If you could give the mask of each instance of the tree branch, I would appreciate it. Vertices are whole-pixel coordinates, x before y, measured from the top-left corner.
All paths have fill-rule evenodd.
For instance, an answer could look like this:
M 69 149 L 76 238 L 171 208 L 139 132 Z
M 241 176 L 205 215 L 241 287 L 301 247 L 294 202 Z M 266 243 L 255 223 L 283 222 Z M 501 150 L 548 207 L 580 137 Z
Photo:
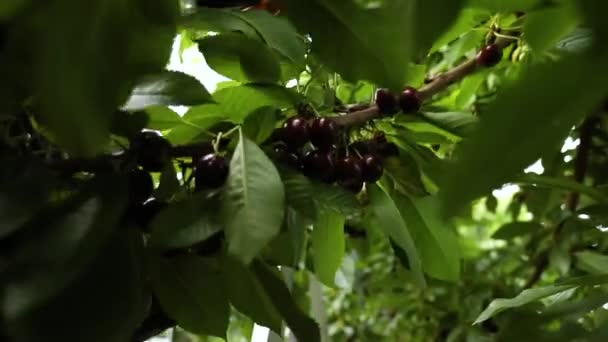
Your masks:
M 431 80 L 430 82 L 418 89 L 419 96 L 424 100 L 430 98 L 434 95 L 444 90 L 452 84 L 475 72 L 479 68 L 475 56 L 452 69 L 441 74 Z M 341 126 L 355 126 L 364 124 L 371 120 L 382 116 L 376 105 L 372 105 L 364 109 L 333 118 L 336 123 Z M 513 42 L 514 40 L 500 37 L 496 39 L 495 44 L 503 49 Z

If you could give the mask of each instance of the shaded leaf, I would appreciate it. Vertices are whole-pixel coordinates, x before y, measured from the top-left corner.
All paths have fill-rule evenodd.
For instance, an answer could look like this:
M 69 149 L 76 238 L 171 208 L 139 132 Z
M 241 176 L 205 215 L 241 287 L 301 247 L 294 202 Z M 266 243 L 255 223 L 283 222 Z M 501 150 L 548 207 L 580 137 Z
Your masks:
M 257 145 L 244 136 L 241 129 L 239 133 L 240 139 L 230 162 L 230 172 L 223 190 L 223 211 L 226 224 L 225 232 L 227 237 L 229 253 L 236 256 L 247 265 L 280 230 L 282 224 L 285 201 L 284 187 L 279 174 L 272 162 Z
M 178 325 L 191 332 L 198 334 L 211 335 L 225 338 L 229 320 L 229 305 L 227 296 L 224 289 L 222 275 L 218 269 L 202 258 L 194 256 L 178 256 L 170 259 L 159 257 L 151 258 L 150 275 L 154 291 L 163 309 L 173 318 L 177 321 Z
M 321 339 L 318 325 L 315 321 L 303 313 L 294 301 L 287 287 L 275 270 L 271 269 L 267 266 L 259 262 L 255 262 L 252 266 L 254 271 L 265 290 L 268 294 L 272 294 L 270 297 L 277 310 L 281 315 L 286 323 L 297 339 L 301 341 L 320 342 Z
M 127 110 L 137 110 L 144 109 L 150 106 L 159 105 L 182 105 L 189 106 L 212 102 L 214 102 L 210 94 L 200 82 L 193 77 L 183 73 L 174 71 L 164 71 L 164 72 L 152 75 L 148 75 L 140 79 L 132 91 L 130 96 L 123 108 Z
M 406 252 L 409 264 L 413 275 L 414 281 L 419 287 L 425 287 L 426 283 L 423 272 L 421 260 L 413 239 L 397 207 L 388 194 L 376 185 L 368 186 L 368 192 L 370 199 L 370 206 L 369 208 L 371 216 L 370 220 L 375 224 L 402 249 Z
M 255 85 L 252 84 L 248 85 L 224 88 L 219 90 L 214 93 L 214 97 L 220 105 L 223 113 L 227 113 L 232 120 L 236 122 L 242 122 L 248 114 L 259 108 L 267 106 L 281 109 L 291 107 L 298 101 L 298 95 L 287 89 L 282 87 L 270 85 Z
M 539 231 L 543 229 L 543 227 L 540 223 L 536 222 L 511 222 L 501 226 L 497 231 L 493 233 L 491 237 L 494 239 L 506 240 L 510 240 L 517 237 L 534 233 Z
M 326 285 L 331 287 L 335 286 L 335 279 L 336 273 L 340 266 L 345 253 L 344 218 L 335 212 L 321 211 L 318 214 L 313 226 L 312 239 L 314 270 L 318 279 Z

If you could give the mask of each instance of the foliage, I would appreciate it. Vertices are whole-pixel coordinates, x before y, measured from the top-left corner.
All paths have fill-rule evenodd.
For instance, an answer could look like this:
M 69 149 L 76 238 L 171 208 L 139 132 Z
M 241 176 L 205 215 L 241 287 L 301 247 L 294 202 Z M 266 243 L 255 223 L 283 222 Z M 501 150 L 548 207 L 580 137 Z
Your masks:
M 607 205 L 608 92 L 607 5 L 600 1 L 368 0 L 155 1 L 135 0 L 4 0 L 0 6 L 0 330 L 2 341 L 142 341 L 176 325 L 176 341 L 246 341 L 255 322 L 283 337 L 290 335 L 301 341 L 605 340 L 608 330 L 606 310 L 608 274 Z M 173 50 L 180 53 L 198 49 L 212 69 L 231 80 L 210 92 L 193 76 L 165 68 Z M 525 169 L 538 160 L 545 169 L 537 175 Z M 175 106 L 187 108 L 184 115 L 177 114 Z M 324 292 L 312 291 L 322 282 Z

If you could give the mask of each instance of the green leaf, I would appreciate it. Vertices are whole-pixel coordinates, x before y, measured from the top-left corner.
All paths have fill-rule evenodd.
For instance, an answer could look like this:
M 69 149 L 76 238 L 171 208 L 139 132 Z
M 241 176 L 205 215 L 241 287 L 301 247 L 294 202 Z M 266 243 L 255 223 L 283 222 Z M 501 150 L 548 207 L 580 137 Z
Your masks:
M 345 222 L 344 217 L 334 212 L 321 211 L 318 215 L 313 227 L 312 238 L 314 269 L 317 278 L 326 285 L 331 287 L 335 286 L 335 279 L 336 273 L 340 266 L 345 252 L 344 224 Z
M 553 47 L 558 41 L 573 30 L 578 25 L 579 17 L 577 12 L 574 6 L 563 5 L 559 7 L 550 8 L 539 11 L 532 12 L 527 15 L 524 26 L 523 34 L 526 40 L 532 49 L 541 52 Z
M 387 236 L 394 240 L 396 244 L 406 252 L 415 283 L 420 287 L 425 287 L 426 283 L 422 269 L 422 265 L 417 248 L 402 216 L 394 202 L 386 192 L 376 185 L 368 186 L 368 192 L 370 199 L 370 204 L 369 208 L 371 216 L 370 220 L 381 229 L 382 229 Z
M 177 203 L 171 204 L 154 217 L 150 225 L 151 235 L 148 246 L 154 249 L 168 250 L 172 249 L 189 247 L 205 240 L 221 230 L 221 226 L 216 222 L 217 202 L 210 200 L 205 200 L 199 196 L 196 196 L 191 199 Z
M 415 26 L 413 26 L 415 34 L 412 38 L 416 38 L 416 52 L 422 51 L 426 52 L 433 44 L 446 30 L 450 28 L 457 18 L 459 13 L 463 7 L 465 0 L 415 0 L 415 15 L 409 19 L 415 20 Z
M 199 49 L 203 54 L 210 67 L 219 73 L 231 79 L 243 82 L 247 81 L 265 83 L 275 83 L 279 80 L 281 71 L 278 60 L 272 51 L 262 42 L 256 39 L 250 38 L 240 33 L 226 33 L 218 35 L 208 36 L 198 42 Z
M 604 80 L 608 74 L 608 65 L 600 60 L 583 56 L 570 56 L 558 62 L 536 65 L 515 82 L 504 88 L 482 118 L 475 132 L 459 146 L 455 154 L 455 164 L 445 172 L 445 176 L 439 181 L 446 215 L 454 215 L 470 201 L 486 193 L 503 183 L 529 165 L 546 151 L 557 146 L 564 139 L 571 127 L 600 103 L 607 91 Z M 527 103 L 522 108 L 518 103 Z M 562 102 L 558 99 L 569 99 Z
M 348 218 L 355 216 L 359 216 L 362 208 L 355 194 L 352 193 L 337 185 L 328 185 L 324 183 L 316 182 L 312 182 L 313 198 L 315 204 L 318 210 L 332 211 L 340 214 Z
M 127 110 L 138 110 L 157 105 L 181 105 L 190 106 L 213 102 L 212 97 L 202 84 L 193 77 L 183 73 L 174 71 L 164 71 L 164 72 L 152 75 L 148 75 L 140 79 L 132 91 L 130 96 L 123 108 Z
M 240 11 L 235 13 L 255 29 L 260 37 L 265 41 L 268 46 L 278 52 L 286 58 L 292 63 L 301 68 L 305 67 L 305 61 L 306 49 L 305 38 L 300 36 L 292 25 L 284 17 L 272 15 L 266 11 Z
M 144 320 L 150 301 L 150 295 L 146 288 L 146 276 L 142 269 L 143 241 L 141 234 L 134 230 L 128 230 L 124 227 L 120 227 L 122 230 L 116 232 L 87 266 L 68 286 L 56 295 L 15 317 L 7 316 L 6 326 L 11 332 L 11 338 L 20 341 L 89 341 L 94 342 L 117 341 L 126 341 L 131 338 L 136 328 Z
M 401 89 L 407 70 L 407 63 L 412 55 L 414 42 L 413 35 L 415 7 L 412 1 L 391 2 L 384 7 L 373 9 L 366 9 L 350 1 L 313 0 L 304 2 L 297 0 L 285 0 L 286 12 L 288 17 L 302 33 L 309 33 L 312 41 L 312 51 L 330 68 L 341 74 L 343 78 L 349 81 L 368 80 L 395 89 Z M 350 56 L 346 60 L 343 56 Z M 390 43 L 399 41 L 399 44 Z
M 546 297 L 569 290 L 575 286 L 572 285 L 563 285 L 559 286 L 547 286 L 524 290 L 520 294 L 513 298 L 507 299 L 494 299 L 489 305 L 477 318 L 473 324 L 477 324 L 482 322 L 509 308 L 515 308 Z
M 272 299 L 273 293 L 268 293 L 256 275 L 252 271 L 237 260 L 228 256 L 223 259 L 222 267 L 225 280 L 225 287 L 231 304 L 240 312 L 246 315 L 259 325 L 265 326 L 278 334 L 281 334 L 282 324 L 282 317 L 275 307 Z
M 608 274 L 608 256 L 600 254 L 595 252 L 589 251 L 585 251 L 576 253 L 577 263 L 578 268 L 586 271 L 593 274 Z
M 599 202 L 605 203 L 608 202 L 608 196 L 601 191 L 596 189 L 574 181 L 573 180 L 553 177 L 529 173 L 515 178 L 515 183 L 522 184 L 529 184 L 541 187 L 554 188 L 571 191 L 575 191 L 590 197 Z
M 533 8 L 537 6 L 542 0 L 468 0 L 468 5 L 475 8 L 481 8 L 489 10 L 495 12 L 506 12 L 525 11 Z
M 276 109 L 271 107 L 261 107 L 253 112 L 245 118 L 242 128 L 246 137 L 258 144 L 260 144 L 267 140 L 272 134 L 275 129 L 276 122 L 278 121 L 278 114 Z
M 286 205 L 294 209 L 298 214 L 303 216 L 308 219 L 314 219 L 316 216 L 315 204 L 313 200 L 315 193 L 312 182 L 305 176 L 301 173 L 285 168 L 281 168 L 280 170 L 285 189 L 286 199 Z
M 53 296 L 66 287 L 89 263 L 119 226 L 126 200 L 125 185 L 120 179 L 110 178 L 104 179 L 98 178 L 85 185 L 84 189 L 62 202 L 47 206 L 25 224 L 21 233 L 24 240 L 11 258 L 8 269 L 3 270 L 11 273 L 11 277 L 6 281 L 4 289 L 5 298 L 1 301 L 6 314 L 18 316 L 21 311 L 26 311 Z
M 255 262 L 252 266 L 255 273 L 267 293 L 271 294 L 270 298 L 277 310 L 281 315 L 292 332 L 299 341 L 321 342 L 319 327 L 316 322 L 302 312 L 295 302 L 287 287 L 275 270 L 271 269 L 267 266 L 259 262 Z
M 478 118 L 471 113 L 465 112 L 447 112 L 437 113 L 425 112 L 421 114 L 428 122 L 454 135 L 461 137 L 469 135 L 478 122 Z
M 399 157 L 391 157 L 384 159 L 383 164 L 385 169 L 385 173 L 393 182 L 396 190 L 401 193 L 407 195 L 407 194 L 414 195 L 425 195 L 427 192 L 421 178 L 421 173 L 414 159 L 409 155 L 402 155 Z
M 154 192 L 154 197 L 164 200 L 170 200 L 179 190 L 181 185 L 177 177 L 175 166 L 172 162 L 168 162 L 164 167 L 160 176 L 160 180 L 158 186 Z
M 435 41 L 430 51 L 435 51 L 451 42 L 455 40 L 478 25 L 481 22 L 489 17 L 489 13 L 487 11 L 476 8 L 465 8 L 460 13 L 453 24 Z
M 247 85 L 224 88 L 215 92 L 214 97 L 219 104 L 223 113 L 228 113 L 230 119 L 236 122 L 242 122 L 248 114 L 259 108 L 267 106 L 282 109 L 294 106 L 298 101 L 298 95 L 289 90 L 282 87 L 270 85 L 255 85 L 251 84 Z
M 257 33 L 250 23 L 246 22 L 240 15 L 240 11 L 226 9 L 207 8 L 185 16 L 180 19 L 180 26 L 188 30 L 193 32 L 195 36 L 204 36 L 208 31 L 217 32 L 232 32 L 236 31 L 241 32 L 250 37 L 255 37 Z
M 157 130 L 167 130 L 179 125 L 183 124 L 182 118 L 175 112 L 169 108 L 164 106 L 157 105 L 146 108 L 145 112 L 148 114 L 149 120 L 146 126 L 147 128 Z
M 169 315 L 177 321 L 178 325 L 191 332 L 198 334 L 211 335 L 225 338 L 230 315 L 228 299 L 224 289 L 222 275 L 219 269 L 202 258 L 194 256 L 178 256 L 170 259 L 159 257 L 151 258 L 150 273 L 152 285 L 162 307 Z
M 439 205 L 436 197 L 429 196 L 413 200 L 405 196 L 394 195 L 393 198 L 412 236 L 418 250 L 420 250 L 420 257 L 422 261 L 422 267 L 427 274 L 435 278 L 448 281 L 457 281 L 460 277 L 460 254 L 458 242 L 456 235 L 452 229 L 446 223 L 441 221 L 441 217 L 439 213 Z
M 2 20 L 10 18 L 14 15 L 26 5 L 31 1 L 29 0 L 4 0 L 0 5 L 0 20 Z
M 257 145 L 246 138 L 240 129 L 239 134 L 240 139 L 230 162 L 230 173 L 224 187 L 222 204 L 226 227 L 226 232 L 229 253 L 236 256 L 247 265 L 280 230 L 282 224 L 285 201 L 284 187 L 279 174 L 272 162 Z
M 110 115 L 124 100 L 126 87 L 144 68 L 136 68 L 141 64 L 146 64 L 146 69 L 161 70 L 166 59 L 157 65 L 155 55 L 141 59 L 131 55 L 131 45 L 138 43 L 135 35 L 143 26 L 152 27 L 160 32 L 174 34 L 175 29 L 171 24 L 171 17 L 164 22 L 151 24 L 139 15 L 148 8 L 145 2 L 132 2 L 97 0 L 89 1 L 67 0 L 52 2 L 42 10 L 45 14 L 23 19 L 32 25 L 26 36 L 35 36 L 40 39 L 29 65 L 35 67 L 32 72 L 39 109 L 39 121 L 55 135 L 57 142 L 74 155 L 91 156 L 101 152 L 108 140 L 108 130 Z M 170 49 L 170 42 L 167 42 L 166 48 Z M 21 60 L 30 58 L 22 55 Z M 154 44 L 167 41 L 161 40 Z
M 493 233 L 491 237 L 494 239 L 505 240 L 510 240 L 517 237 L 534 233 L 539 231 L 543 229 L 543 227 L 540 223 L 536 222 L 511 222 L 501 226 L 497 231 Z

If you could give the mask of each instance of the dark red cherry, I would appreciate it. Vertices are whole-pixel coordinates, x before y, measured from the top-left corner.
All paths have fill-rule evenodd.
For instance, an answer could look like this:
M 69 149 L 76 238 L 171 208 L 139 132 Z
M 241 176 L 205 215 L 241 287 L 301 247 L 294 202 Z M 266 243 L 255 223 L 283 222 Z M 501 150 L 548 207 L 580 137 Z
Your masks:
M 319 180 L 330 183 L 334 181 L 334 162 L 332 154 L 324 151 L 318 150 L 312 150 L 305 154 L 303 161 L 303 168 L 304 174 L 311 178 Z
M 166 202 L 153 198 L 141 204 L 134 207 L 132 213 L 134 221 L 144 232 L 149 232 L 150 228 L 149 226 L 152 221 L 158 214 L 161 211 L 168 205 Z
M 489 44 L 481 49 L 478 53 L 476 59 L 477 64 L 486 67 L 491 67 L 497 64 L 501 61 L 502 57 L 502 49 L 498 45 L 494 44 Z
M 307 121 L 304 117 L 300 116 L 294 116 L 285 121 L 282 127 L 282 140 L 292 149 L 296 149 L 302 147 L 309 139 L 308 126 Z
M 142 203 L 146 200 L 151 196 L 154 189 L 154 186 L 152 178 L 149 173 L 138 168 L 137 169 L 131 170 L 128 175 L 128 181 L 129 203 L 135 204 Z
M 380 113 L 386 115 L 391 115 L 397 113 L 399 110 L 399 106 L 397 98 L 389 89 L 381 88 L 376 91 L 375 98 L 375 102 L 378 108 Z
M 416 89 L 408 86 L 404 88 L 399 97 L 399 104 L 404 114 L 413 113 L 418 112 L 422 104 L 422 100 L 419 95 Z
M 299 153 L 291 151 L 288 147 L 282 144 L 274 145 L 274 149 L 276 160 L 289 166 L 295 169 L 299 170 L 302 168 L 302 164 Z
M 211 189 L 221 187 L 225 182 L 229 173 L 229 165 L 227 160 L 223 157 L 214 153 L 211 153 L 204 156 L 197 161 L 196 161 L 194 170 L 195 184 L 196 190 Z
M 376 156 L 372 154 L 366 154 L 361 159 L 361 164 L 362 178 L 365 182 L 372 183 L 378 181 L 381 177 L 383 173 L 383 168 L 381 160 Z
M 338 159 L 335 164 L 335 177 L 341 184 L 355 181 L 356 183 L 361 181 L 362 174 L 359 157 L 348 156 L 343 158 Z
M 310 140 L 314 146 L 320 149 L 327 149 L 331 148 L 337 137 L 338 133 L 338 127 L 334 120 L 330 118 L 323 117 L 321 118 L 317 118 L 313 120 L 309 123 L 309 127 L 308 132 Z
M 149 172 L 160 172 L 170 160 L 171 145 L 168 140 L 161 136 L 160 133 L 153 131 L 143 131 L 134 138 L 132 144 L 132 149 L 136 155 L 137 161 L 139 165 Z

